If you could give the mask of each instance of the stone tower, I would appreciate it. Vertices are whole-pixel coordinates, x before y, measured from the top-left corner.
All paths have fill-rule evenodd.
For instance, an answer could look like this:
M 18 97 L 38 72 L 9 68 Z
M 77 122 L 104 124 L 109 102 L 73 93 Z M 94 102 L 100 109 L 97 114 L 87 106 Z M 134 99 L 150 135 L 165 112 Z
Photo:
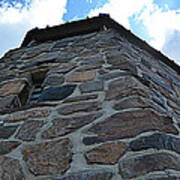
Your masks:
M 20 48 L 8 51 L 0 61 L 0 180 L 6 180 L 122 180 L 126 179 L 141 180 L 180 180 L 180 67 L 172 61 L 124 28 L 104 13 L 96 17 L 44 29 L 34 29 L 28 32 Z

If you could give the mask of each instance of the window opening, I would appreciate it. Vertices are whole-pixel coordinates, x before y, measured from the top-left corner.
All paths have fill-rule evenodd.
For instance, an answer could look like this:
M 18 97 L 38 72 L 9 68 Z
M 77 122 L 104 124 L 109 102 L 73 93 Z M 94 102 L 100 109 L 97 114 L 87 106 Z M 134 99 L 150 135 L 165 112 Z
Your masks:
M 37 71 L 39 72 L 35 72 L 31 74 L 32 76 L 32 80 L 33 86 L 30 97 L 29 96 L 29 100 L 28 104 L 30 104 L 30 105 L 38 103 L 38 100 L 40 96 L 43 89 L 42 84 L 46 76 L 46 72 L 48 71 Z
M 38 99 L 42 91 L 42 88 L 40 84 L 36 84 L 35 83 L 34 88 L 31 95 L 29 102 L 30 105 L 34 104 L 38 102 Z

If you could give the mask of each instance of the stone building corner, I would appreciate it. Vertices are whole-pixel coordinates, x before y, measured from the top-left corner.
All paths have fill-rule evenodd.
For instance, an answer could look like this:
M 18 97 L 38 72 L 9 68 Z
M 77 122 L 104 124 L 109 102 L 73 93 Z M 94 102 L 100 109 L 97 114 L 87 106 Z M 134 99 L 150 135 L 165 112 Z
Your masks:
M 180 67 L 175 63 L 127 30 L 105 14 L 100 14 L 99 16 L 43 29 L 34 29 L 28 32 L 19 48 L 8 51 L 0 60 L 0 179 L 5 180 L 85 180 L 176 180 L 180 179 Z

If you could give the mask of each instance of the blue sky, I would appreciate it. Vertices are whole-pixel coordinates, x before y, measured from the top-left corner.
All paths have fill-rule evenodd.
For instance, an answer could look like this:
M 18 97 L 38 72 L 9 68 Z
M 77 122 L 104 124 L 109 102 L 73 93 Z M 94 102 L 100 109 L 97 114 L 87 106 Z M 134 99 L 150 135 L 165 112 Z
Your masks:
M 48 25 L 51 26 L 61 24 L 67 21 L 71 21 L 86 18 L 87 16 L 92 17 L 98 15 L 100 12 L 105 13 L 109 13 L 111 17 L 126 28 L 131 30 L 135 34 L 147 42 L 152 46 L 161 51 L 168 56 L 173 59 L 180 65 L 180 0 L 105 0 L 0 0 L 0 57 L 8 50 L 19 46 L 23 39 L 27 31 L 35 27 L 43 28 Z

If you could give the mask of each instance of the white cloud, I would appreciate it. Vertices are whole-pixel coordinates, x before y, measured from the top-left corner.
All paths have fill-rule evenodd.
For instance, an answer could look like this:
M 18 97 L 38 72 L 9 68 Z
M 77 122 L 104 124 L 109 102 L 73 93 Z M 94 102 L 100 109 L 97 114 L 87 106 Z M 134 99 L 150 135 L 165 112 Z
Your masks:
M 30 23 L 39 27 L 45 27 L 47 24 L 51 26 L 51 25 L 55 25 L 59 24 L 63 22 L 62 18 L 64 13 L 66 12 L 65 5 L 66 7 L 66 0 L 34 0 L 31 5 L 31 16 Z
M 89 3 L 92 4 L 92 1 L 94 0 L 85 0 Z
M 179 15 L 180 10 L 171 10 L 167 8 L 166 11 L 164 11 L 156 5 L 155 4 L 151 4 L 151 5 L 146 7 L 146 8 L 140 16 L 138 17 L 143 23 L 147 29 L 149 33 L 149 34 L 153 39 L 150 43 L 156 48 L 161 50 L 165 42 L 167 34 L 169 34 L 175 30 L 180 30 L 180 13 Z
M 0 38 L 1 42 L 0 49 L 0 57 L 4 51 L 18 46 L 21 42 L 24 37 L 25 33 L 32 28 L 37 27 L 42 28 L 48 25 L 51 26 L 63 23 L 63 15 L 66 11 L 66 8 L 65 8 L 67 0 L 32 0 L 29 6 L 28 7 L 28 2 L 23 8 L 21 3 L 15 3 L 14 6 L 9 6 L 9 5 L 6 0 L 2 2 L 2 7 L 0 7 L 0 33 L 1 37 Z
M 100 13 L 109 13 L 112 18 L 117 21 L 124 26 L 129 29 L 130 28 L 129 17 L 130 17 L 135 14 L 138 14 L 147 4 L 151 3 L 151 0 L 125 0 L 127 1 L 121 0 L 109 0 L 109 2 L 105 4 L 102 8 L 95 9 L 91 11 L 89 15 L 90 17 L 93 16 L 97 15 Z
M 173 59 L 179 64 L 180 64 L 180 52 L 179 54 L 180 47 L 178 42 L 180 42 L 180 9 L 176 10 L 172 10 L 168 9 L 168 7 L 166 4 L 166 10 L 164 10 L 160 8 L 156 5 L 155 4 L 151 4 L 151 5 L 146 7 L 142 14 L 138 17 L 143 23 L 147 29 L 152 39 L 152 41 L 150 41 L 150 44 L 157 49 L 162 51 L 164 53 L 169 57 Z
M 175 59 L 176 59 L 176 61 L 180 66 L 180 31 L 175 30 L 175 31 L 167 33 L 166 37 L 165 42 L 162 48 L 163 52 L 169 56 L 170 58 Z
M 134 21 L 143 23 L 143 24 L 147 31 L 149 35 L 148 39 L 152 39 L 149 43 L 154 47 L 159 50 L 161 50 L 165 53 L 170 57 L 176 58 L 177 63 L 180 58 L 180 54 L 179 56 L 177 56 L 179 49 L 178 47 L 174 46 L 174 47 L 173 51 L 169 50 L 170 46 L 167 42 L 170 39 L 168 38 L 175 39 L 180 42 L 180 36 L 177 36 L 177 33 L 172 33 L 175 31 L 179 31 L 180 33 L 180 9 L 178 10 L 172 10 L 168 9 L 168 5 L 165 5 L 166 9 L 161 9 L 158 5 L 153 2 L 153 0 L 125 0 L 127 1 L 121 0 L 109 0 L 109 2 L 105 4 L 102 8 L 92 10 L 90 13 L 90 16 L 97 15 L 101 12 L 104 13 L 108 13 L 112 16 L 111 17 L 124 26 L 129 29 L 131 27 L 129 19 L 130 17 L 135 16 Z

